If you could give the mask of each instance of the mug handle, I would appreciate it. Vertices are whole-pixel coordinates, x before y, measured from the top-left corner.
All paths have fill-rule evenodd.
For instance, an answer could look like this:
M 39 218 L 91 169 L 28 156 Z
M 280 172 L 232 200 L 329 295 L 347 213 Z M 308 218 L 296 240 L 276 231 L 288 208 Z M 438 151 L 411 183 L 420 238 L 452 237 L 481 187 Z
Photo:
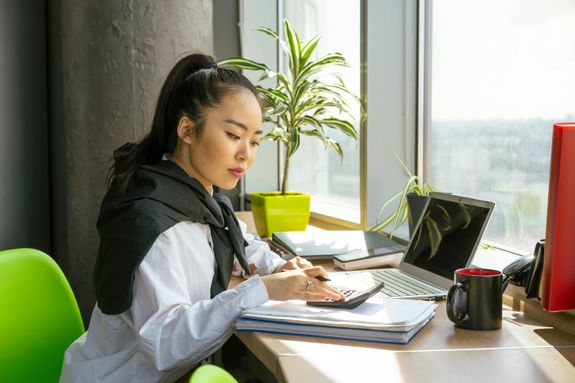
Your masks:
M 452 286 L 451 287 L 448 292 L 446 306 L 448 318 L 454 323 L 458 325 L 464 324 L 468 320 L 469 316 L 467 312 L 467 299 L 465 299 L 465 306 L 463 311 L 461 305 L 457 305 L 455 301 L 456 294 L 461 293 L 467 294 L 467 285 L 464 281 L 463 283 L 457 283 Z

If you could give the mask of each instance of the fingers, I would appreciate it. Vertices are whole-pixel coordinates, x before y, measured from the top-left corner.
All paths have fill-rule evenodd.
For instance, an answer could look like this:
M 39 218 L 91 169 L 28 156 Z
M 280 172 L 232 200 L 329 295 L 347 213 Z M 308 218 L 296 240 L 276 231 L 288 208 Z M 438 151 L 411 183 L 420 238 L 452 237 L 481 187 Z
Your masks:
M 280 267 L 277 271 L 293 270 L 304 269 L 313 267 L 312 263 L 307 260 L 302 258 L 298 256 L 298 257 L 293 258 Z
M 336 300 L 344 299 L 345 297 L 339 290 L 333 287 L 326 283 L 320 281 L 314 278 L 313 280 L 307 280 L 305 286 L 303 293 L 304 297 L 302 299 L 309 301 L 319 301 L 327 299 Z
M 320 266 L 314 266 L 312 267 L 306 268 L 302 270 L 307 276 L 312 277 L 322 276 L 326 278 L 328 277 L 328 275 L 324 268 Z
M 328 275 L 322 267 L 312 267 L 310 268 L 287 271 L 268 275 L 262 277 L 262 281 L 266 287 L 270 299 L 275 300 L 304 299 L 303 300 L 317 301 L 327 299 L 337 300 L 344 299 L 344 295 L 335 288 L 326 283 L 322 282 L 315 277 Z
M 316 294 L 308 292 L 304 292 L 300 299 L 306 301 L 312 301 L 310 302 L 317 301 L 323 301 L 328 298 L 321 294 Z
M 309 261 L 305 259 L 298 256 L 293 259 L 294 263 L 300 268 L 302 269 L 309 268 L 313 267 L 312 263 Z

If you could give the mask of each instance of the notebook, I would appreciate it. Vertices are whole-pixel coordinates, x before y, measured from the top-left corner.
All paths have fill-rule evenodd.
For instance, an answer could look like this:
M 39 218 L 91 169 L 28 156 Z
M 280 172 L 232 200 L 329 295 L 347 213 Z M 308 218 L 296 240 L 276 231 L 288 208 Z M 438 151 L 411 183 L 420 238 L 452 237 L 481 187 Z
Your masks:
M 440 299 L 445 298 L 448 289 L 453 283 L 453 275 L 455 270 L 469 266 L 493 210 L 495 203 L 455 195 L 433 192 L 429 197 L 410 241 L 397 269 L 376 269 L 360 271 L 334 272 L 329 274 L 333 285 L 349 288 L 366 289 L 375 284 L 385 282 L 385 287 L 377 295 L 381 297 L 396 298 Z

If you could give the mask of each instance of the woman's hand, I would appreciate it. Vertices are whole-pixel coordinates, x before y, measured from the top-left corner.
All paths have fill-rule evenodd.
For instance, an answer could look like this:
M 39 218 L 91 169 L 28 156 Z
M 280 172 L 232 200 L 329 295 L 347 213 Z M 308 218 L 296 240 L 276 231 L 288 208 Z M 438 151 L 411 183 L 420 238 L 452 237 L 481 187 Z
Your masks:
M 327 273 L 323 268 L 318 266 L 299 269 L 266 275 L 261 278 L 267 290 L 270 299 L 283 301 L 285 300 L 296 299 L 310 301 L 321 301 L 327 299 L 337 300 L 344 299 L 344 295 L 335 288 L 326 283 L 320 281 L 314 277 L 320 276 L 327 277 Z
M 309 268 L 313 267 L 312 263 L 307 260 L 297 256 L 288 261 L 283 265 L 275 270 L 274 273 L 280 272 L 282 271 L 293 270 Z

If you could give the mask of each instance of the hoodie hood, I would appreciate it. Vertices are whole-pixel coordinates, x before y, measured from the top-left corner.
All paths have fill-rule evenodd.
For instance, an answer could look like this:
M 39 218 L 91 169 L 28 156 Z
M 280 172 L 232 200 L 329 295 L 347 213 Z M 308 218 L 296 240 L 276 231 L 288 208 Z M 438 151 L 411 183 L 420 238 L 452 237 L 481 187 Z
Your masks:
M 159 235 L 179 222 L 190 221 L 210 225 L 213 246 L 217 267 L 211 287 L 212 297 L 225 290 L 231 277 L 234 256 L 238 259 L 244 270 L 249 273 L 245 257 L 245 248 L 246 244 L 228 198 L 215 187 L 212 197 L 197 180 L 187 175 L 180 167 L 168 160 L 163 160 L 154 165 L 143 165 L 132 174 L 125 187 L 113 182 L 102 202 L 97 227 L 100 238 L 100 245 L 94 271 L 94 286 L 99 307 L 105 315 L 118 314 L 130 308 L 133 297 L 133 283 L 135 271 Z M 136 149 L 136 144 L 125 144 L 114 152 L 116 174 L 121 174 L 127 169 L 126 163 Z

